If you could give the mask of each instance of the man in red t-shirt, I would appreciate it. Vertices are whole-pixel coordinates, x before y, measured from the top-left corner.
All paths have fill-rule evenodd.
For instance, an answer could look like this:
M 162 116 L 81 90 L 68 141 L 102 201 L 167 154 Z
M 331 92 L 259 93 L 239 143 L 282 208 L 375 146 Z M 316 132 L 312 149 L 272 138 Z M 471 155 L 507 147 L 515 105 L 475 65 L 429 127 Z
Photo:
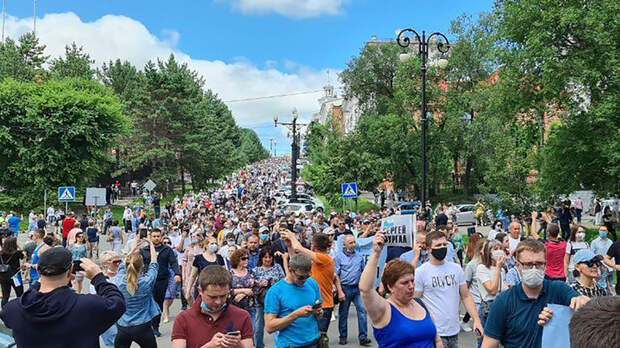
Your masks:
M 555 280 L 566 281 L 566 277 L 564 265 L 564 259 L 566 251 L 566 241 L 565 241 L 559 237 L 560 229 L 558 225 L 548 222 L 547 235 L 549 236 L 549 240 L 542 240 L 546 247 L 546 265 L 545 278 L 549 280 Z M 531 229 L 533 238 L 538 241 L 539 238 L 536 227 L 535 212 L 531 215 L 533 217 Z
M 74 215 L 73 212 L 67 212 L 67 217 L 63 220 L 62 225 L 62 242 L 63 246 L 67 247 L 67 238 L 69 233 L 72 228 L 73 230 L 76 220 L 74 219 Z
M 196 300 L 191 308 L 180 313 L 175 320 L 171 336 L 172 342 L 171 348 L 235 347 L 244 348 L 253 348 L 253 331 L 251 318 L 247 311 L 228 303 L 230 293 L 231 275 L 224 267 L 217 265 L 209 265 L 201 272 L 198 280 L 200 297 Z

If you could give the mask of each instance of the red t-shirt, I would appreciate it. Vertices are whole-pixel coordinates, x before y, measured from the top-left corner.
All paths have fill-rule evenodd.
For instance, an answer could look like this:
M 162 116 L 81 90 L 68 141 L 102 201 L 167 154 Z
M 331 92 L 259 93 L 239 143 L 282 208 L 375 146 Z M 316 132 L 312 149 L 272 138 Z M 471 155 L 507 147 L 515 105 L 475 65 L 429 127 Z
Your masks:
M 566 252 L 566 241 L 553 242 L 555 241 L 545 241 L 546 249 L 547 260 L 546 273 L 547 276 L 553 278 L 565 278 L 566 276 L 564 269 L 564 256 Z
M 199 297 L 189 310 L 182 311 L 177 317 L 174 322 L 171 336 L 171 340 L 182 339 L 186 340 L 186 348 L 199 348 L 208 343 L 217 332 L 226 333 L 232 331 L 241 331 L 241 340 L 248 339 L 253 339 L 253 331 L 251 319 L 248 312 L 236 306 L 229 304 L 223 313 L 214 321 L 211 316 L 202 313 L 200 307 L 202 299 Z
M 62 237 L 65 239 L 67 239 L 68 234 L 71 229 L 73 229 L 75 224 L 76 220 L 75 220 L 71 218 L 66 218 L 63 220 L 62 227 L 63 225 L 62 233 Z

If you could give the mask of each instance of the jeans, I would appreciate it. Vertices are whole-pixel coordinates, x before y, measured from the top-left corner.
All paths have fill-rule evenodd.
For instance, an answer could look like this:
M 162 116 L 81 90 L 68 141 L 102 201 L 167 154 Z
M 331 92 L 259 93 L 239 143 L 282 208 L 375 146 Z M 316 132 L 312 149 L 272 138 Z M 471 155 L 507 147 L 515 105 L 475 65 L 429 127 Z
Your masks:
M 482 304 L 476 303 L 476 309 L 479 315 L 480 320 L 481 322 L 481 326 L 484 328 L 486 321 L 486 316 L 484 316 Z M 482 343 L 483 337 L 479 338 L 477 338 L 477 347 L 480 348 Z
M 129 348 L 134 341 L 142 348 L 157 348 L 156 340 L 150 322 L 148 322 L 143 324 L 129 327 L 117 326 L 118 331 L 113 345 L 117 348 Z
M 254 327 L 254 348 L 264 348 L 264 329 L 265 325 L 264 318 L 264 308 L 262 305 L 258 304 L 256 308 L 256 312 L 254 322 L 253 321 Z
M 440 336 L 440 338 L 443 344 L 444 348 L 458 348 L 458 333 L 457 335 L 449 336 Z
M 345 294 L 345 300 L 339 304 L 338 316 L 339 338 L 346 340 L 347 338 L 347 324 L 349 309 L 352 301 L 354 303 L 357 312 L 358 326 L 358 337 L 360 341 L 367 338 L 367 314 L 361 300 L 360 290 L 358 285 L 342 285 L 343 291 Z
M 256 320 L 256 314 L 257 310 L 256 307 L 251 307 L 253 308 L 245 309 L 248 313 L 250 316 L 252 324 L 253 330 L 256 326 L 255 322 Z
M 318 324 L 319 332 L 327 332 L 329 327 L 332 314 L 333 310 L 333 306 L 332 308 L 323 308 L 323 313 L 319 320 L 318 319 Z
M 103 340 L 104 346 L 109 347 L 114 347 L 114 343 L 118 330 L 117 331 L 117 327 L 114 323 L 108 330 L 101 334 L 101 339 Z

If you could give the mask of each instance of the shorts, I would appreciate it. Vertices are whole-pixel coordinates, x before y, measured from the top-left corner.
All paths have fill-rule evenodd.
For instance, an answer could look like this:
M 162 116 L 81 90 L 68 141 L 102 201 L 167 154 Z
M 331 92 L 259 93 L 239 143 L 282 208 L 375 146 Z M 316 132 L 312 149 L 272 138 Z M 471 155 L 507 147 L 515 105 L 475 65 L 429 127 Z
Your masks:
M 84 278 L 84 274 L 83 276 L 82 274 L 78 272 L 78 273 L 75 274 L 75 280 L 78 282 L 82 282 Z

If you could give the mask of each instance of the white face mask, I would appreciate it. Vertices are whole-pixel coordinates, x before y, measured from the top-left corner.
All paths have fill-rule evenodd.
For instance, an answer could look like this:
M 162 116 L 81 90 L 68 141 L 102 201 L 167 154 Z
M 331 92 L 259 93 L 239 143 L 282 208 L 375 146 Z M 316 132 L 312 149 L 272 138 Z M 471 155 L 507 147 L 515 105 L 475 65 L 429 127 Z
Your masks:
M 535 288 L 541 285 L 543 282 L 545 274 L 544 270 L 540 270 L 535 268 L 533 269 L 522 270 L 522 280 L 525 285 L 530 288 Z
M 576 234 L 576 239 L 580 241 L 581 241 L 585 239 L 585 233 L 581 232 L 577 233 Z
M 498 261 L 502 258 L 501 257 L 505 256 L 505 252 L 502 250 L 493 250 L 491 254 L 492 259 L 497 262 Z

